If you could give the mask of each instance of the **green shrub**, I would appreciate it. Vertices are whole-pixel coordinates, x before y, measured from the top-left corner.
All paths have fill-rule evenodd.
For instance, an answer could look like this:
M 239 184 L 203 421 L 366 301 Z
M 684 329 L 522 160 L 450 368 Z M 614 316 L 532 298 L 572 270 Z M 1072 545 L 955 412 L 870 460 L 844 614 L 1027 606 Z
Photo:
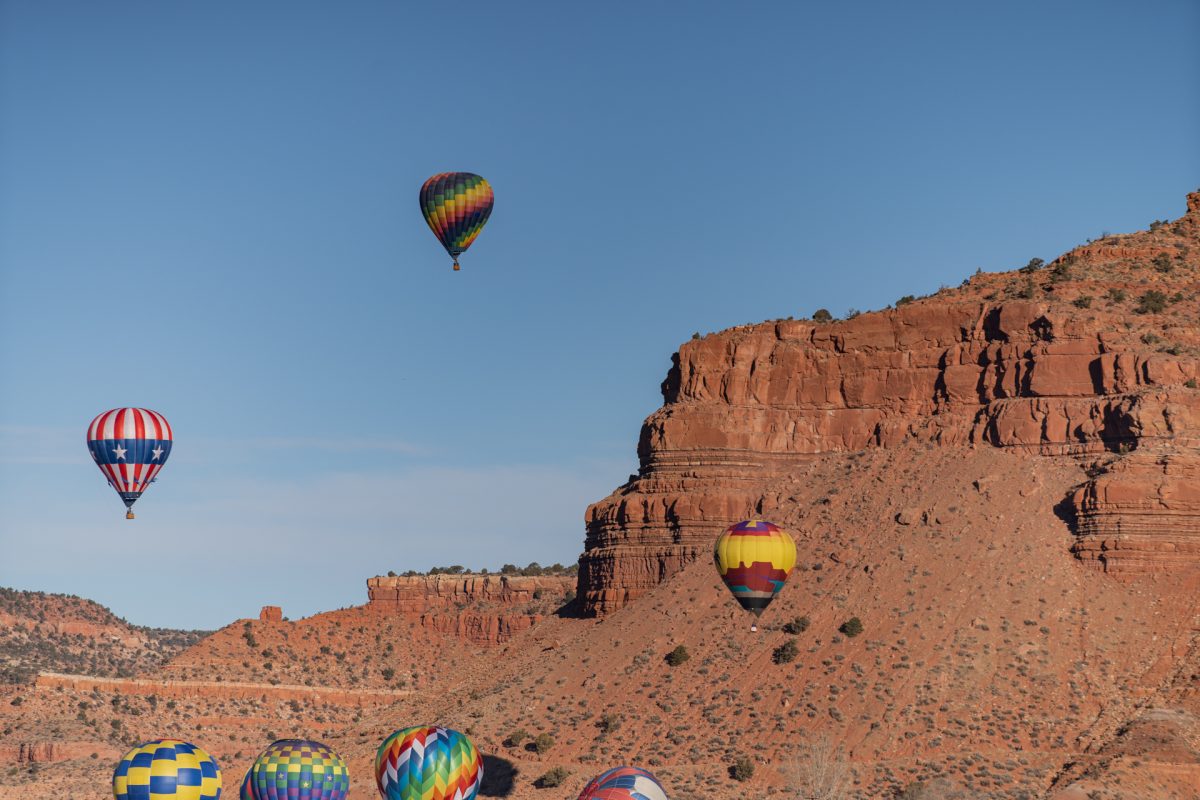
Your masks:
M 522 728 L 518 728 L 510 733 L 505 741 L 506 744 L 511 747 L 518 747 L 529 738 L 529 733 Z
M 838 630 L 843 634 L 849 637 L 855 637 L 863 632 L 863 625 L 860 619 L 855 616 L 842 623 Z
M 897 300 L 895 304 L 897 307 L 911 303 L 915 301 L 915 296 L 910 294 L 903 296 Z
M 786 623 L 782 626 L 782 630 L 786 633 L 794 635 L 802 633 L 808 629 L 810 625 L 810 619 L 806 616 L 800 616 Z
M 797 645 L 795 639 L 789 639 L 782 645 L 774 649 L 772 656 L 773 663 L 782 664 L 789 663 L 797 657 L 799 650 Z
M 730 766 L 729 771 L 731 777 L 738 781 L 748 781 L 753 775 L 755 770 L 755 766 L 752 760 L 746 756 L 741 756 Z
M 621 721 L 621 716 L 610 713 L 605 713 L 597 723 L 597 726 L 603 733 L 608 734 L 614 732 L 620 727 Z
M 1071 279 L 1071 273 L 1068 264 L 1064 261 L 1060 261 L 1053 266 L 1050 271 L 1050 279 L 1052 283 L 1058 283 Z
M 564 783 L 571 773 L 562 766 L 556 766 L 542 775 L 536 780 L 534 785 L 538 788 L 551 788 L 556 787 Z
M 1078 308 L 1083 309 L 1090 308 L 1093 300 L 1092 296 L 1088 295 L 1081 295 L 1073 300 L 1073 305 Z
M 1196 379 L 1190 377 L 1184 384 L 1186 388 L 1192 389 L 1196 389 L 1198 386 Z
M 555 744 L 555 740 L 553 736 L 548 733 L 540 733 L 534 741 L 534 748 L 538 754 L 544 754 L 550 750 Z
M 1028 262 L 1026 266 L 1022 267 L 1019 271 L 1026 274 L 1032 273 L 1042 269 L 1045 263 L 1041 258 L 1033 258 Z
M 817 322 L 822 323 L 827 323 L 833 320 L 831 312 L 823 308 L 821 308 L 813 313 L 812 319 Z
M 673 667 L 678 666 L 689 660 L 690 654 L 685 646 L 679 645 L 664 657 L 667 664 Z
M 1134 310 L 1138 314 L 1158 313 L 1166 309 L 1167 301 L 1167 297 L 1163 292 L 1155 290 L 1149 290 L 1139 297 L 1137 306 Z
M 1160 253 L 1153 258 L 1151 263 L 1156 270 L 1161 273 L 1170 273 L 1173 268 L 1172 258 L 1167 253 Z
M 1114 302 L 1123 302 L 1126 298 L 1126 294 L 1124 290 L 1117 288 L 1112 288 L 1108 291 L 1107 295 L 1110 300 Z
M 395 675 L 395 670 L 391 667 L 386 667 L 381 670 L 381 674 L 385 681 L 391 682 Z

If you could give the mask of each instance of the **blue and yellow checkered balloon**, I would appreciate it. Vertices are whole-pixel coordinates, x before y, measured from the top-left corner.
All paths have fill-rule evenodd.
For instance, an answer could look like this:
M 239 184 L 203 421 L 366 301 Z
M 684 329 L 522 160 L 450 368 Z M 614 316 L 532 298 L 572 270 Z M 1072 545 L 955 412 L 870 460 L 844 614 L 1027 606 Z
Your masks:
M 219 800 L 222 787 L 220 770 L 214 759 L 202 749 L 192 744 L 177 739 L 161 739 L 140 745 L 126 753 L 113 772 L 113 792 L 116 800 Z

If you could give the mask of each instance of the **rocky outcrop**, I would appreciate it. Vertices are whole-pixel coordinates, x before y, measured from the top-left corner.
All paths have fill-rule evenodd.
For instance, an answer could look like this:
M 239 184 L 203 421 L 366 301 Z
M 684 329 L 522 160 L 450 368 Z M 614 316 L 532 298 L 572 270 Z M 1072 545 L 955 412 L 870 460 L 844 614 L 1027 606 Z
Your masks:
M 282 621 L 282 611 L 281 607 L 275 606 L 264 606 L 260 609 L 259 620 L 263 622 L 278 622 Z
M 1101 244 L 1076 249 L 1068 269 L 983 276 L 929 298 L 830 324 L 788 320 L 739 327 L 683 344 L 662 387 L 664 405 L 643 424 L 638 450 L 641 469 L 634 479 L 588 509 L 585 551 L 580 563 L 579 590 L 586 612 L 610 612 L 708 552 L 715 534 L 733 521 L 762 511 L 767 486 L 819 455 L 889 447 L 918 440 L 944 447 L 990 446 L 1049 457 L 1093 457 L 1154 447 L 1196 447 L 1200 435 L 1199 342 L 1193 325 L 1163 324 L 1169 301 L 1173 318 L 1195 310 L 1194 292 L 1172 294 L 1180 283 L 1196 277 L 1200 194 L 1188 197 L 1189 216 L 1158 232 L 1121 237 L 1123 265 L 1110 266 L 1115 249 Z M 1118 543 L 1110 534 L 1095 538 L 1104 515 L 1091 515 L 1080 547 Z M 1109 284 L 1160 292 L 1131 309 L 1125 289 L 1106 295 Z M 1146 261 L 1165 252 L 1175 259 L 1159 270 Z M 1110 297 L 1104 309 L 1094 299 Z
M 388 614 L 396 614 L 416 619 L 424 627 L 482 645 L 496 645 L 507 641 L 515 634 L 533 627 L 549 611 L 561 605 L 575 591 L 575 578 L 571 576 L 436 575 L 426 576 L 396 576 L 376 577 L 368 580 L 368 610 Z
M 45 764 L 64 761 L 85 756 L 97 750 L 95 743 L 33 741 L 0 746 L 0 764 Z
M 1073 499 L 1079 537 L 1072 550 L 1087 564 L 1106 571 L 1132 573 L 1161 571 L 1175 567 L 1195 565 L 1200 559 L 1200 458 L 1190 454 L 1136 454 L 1115 462 L 1074 494 Z

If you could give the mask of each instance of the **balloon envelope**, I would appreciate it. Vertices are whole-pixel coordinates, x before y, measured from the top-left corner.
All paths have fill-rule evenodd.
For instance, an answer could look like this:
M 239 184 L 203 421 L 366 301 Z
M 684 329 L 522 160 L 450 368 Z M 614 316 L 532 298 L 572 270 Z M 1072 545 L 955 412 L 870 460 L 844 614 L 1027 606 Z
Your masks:
M 420 192 L 420 206 L 426 222 L 453 260 L 457 269 L 459 255 L 466 251 L 479 234 L 491 213 L 494 201 L 493 191 L 485 179 L 472 173 L 462 172 L 448 172 L 434 175 L 425 182 Z
M 215 761 L 207 752 L 192 744 L 177 739 L 161 739 L 140 745 L 131 750 L 121 759 L 113 773 L 113 793 L 116 800 L 219 800 L 222 786 L 220 771 Z
M 760 615 L 782 588 L 796 563 L 796 546 L 790 535 L 777 525 L 760 519 L 750 519 L 732 525 L 718 538 L 714 550 L 714 561 L 722 579 L 739 604 L 756 615 Z
M 585 787 L 577 800 L 668 800 L 665 791 L 652 773 L 637 767 L 623 766 L 612 769 L 593 779 Z
M 240 787 L 239 796 L 239 800 L 259 800 L 254 791 L 251 784 L 252 768 L 246 771 Z
M 129 509 L 158 474 L 170 454 L 173 442 L 171 427 L 162 415 L 152 410 L 128 407 L 109 410 L 97 416 L 88 427 L 87 444 L 94 461 Z
M 483 780 L 483 765 L 481 756 L 471 741 L 459 732 L 439 726 L 416 726 L 396 731 L 384 740 L 377 752 L 375 767 L 376 780 L 380 792 L 386 800 L 474 800 Z
M 347 766 L 338 754 L 325 744 L 308 740 L 288 739 L 274 742 L 260 754 L 251 767 L 247 777 L 252 800 L 344 800 L 349 791 L 349 778 Z

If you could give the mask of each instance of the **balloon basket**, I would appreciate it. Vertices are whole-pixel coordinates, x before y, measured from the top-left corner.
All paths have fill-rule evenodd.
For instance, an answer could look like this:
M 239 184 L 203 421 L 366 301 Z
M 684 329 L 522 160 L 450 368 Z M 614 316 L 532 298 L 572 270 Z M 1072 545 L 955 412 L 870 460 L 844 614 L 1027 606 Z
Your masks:
M 127 511 L 125 519 L 130 520 L 135 519 L 135 514 L 131 510 Z
M 456 271 L 460 271 L 460 266 L 456 261 L 453 265 L 453 270 Z
M 750 627 L 751 632 L 757 632 L 758 629 L 756 624 L 752 624 L 751 629 Z

